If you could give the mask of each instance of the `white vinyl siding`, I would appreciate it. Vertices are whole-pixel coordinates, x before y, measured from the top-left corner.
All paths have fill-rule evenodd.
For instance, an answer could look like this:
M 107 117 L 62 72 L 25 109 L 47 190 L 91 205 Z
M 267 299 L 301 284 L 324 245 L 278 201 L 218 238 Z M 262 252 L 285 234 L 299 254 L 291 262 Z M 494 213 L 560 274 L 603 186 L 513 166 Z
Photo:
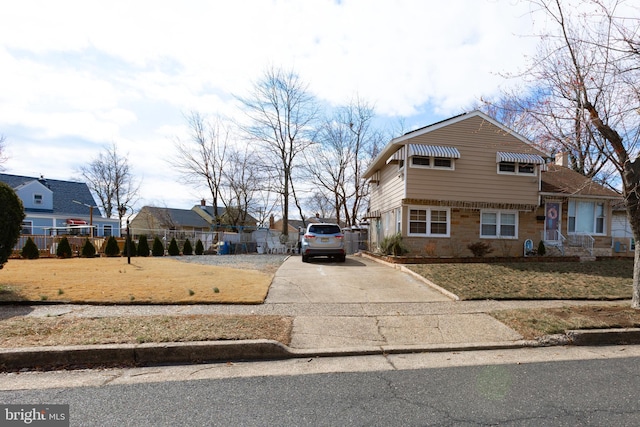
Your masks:
M 518 237 L 518 213 L 514 211 L 482 211 L 481 214 L 480 237 L 489 238 L 497 238 L 514 239 Z
M 408 236 L 448 237 L 450 232 L 450 211 L 448 208 L 436 207 L 411 207 L 409 210 L 409 225 Z

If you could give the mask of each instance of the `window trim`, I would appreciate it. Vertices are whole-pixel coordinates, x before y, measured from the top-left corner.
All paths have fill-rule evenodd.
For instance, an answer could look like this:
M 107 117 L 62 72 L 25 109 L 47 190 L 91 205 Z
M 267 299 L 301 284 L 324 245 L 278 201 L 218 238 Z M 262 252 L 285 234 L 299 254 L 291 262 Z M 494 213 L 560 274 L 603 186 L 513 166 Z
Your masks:
M 44 197 L 43 194 L 38 193 L 34 193 L 33 196 L 33 204 L 36 205 L 42 205 L 44 201 Z
M 567 234 L 574 235 L 586 234 L 594 236 L 607 236 L 607 218 L 606 203 L 601 201 L 584 199 L 572 199 L 568 201 L 567 208 Z M 588 232 L 575 231 L 575 227 L 577 222 L 577 203 L 591 203 L 594 207 L 594 213 L 592 225 L 592 230 Z M 602 232 L 597 232 L 598 219 L 602 219 Z M 597 216 L 598 206 L 602 205 L 602 216 Z M 573 203 L 573 217 L 571 214 L 571 207 Z M 573 231 L 569 230 L 573 224 Z
M 409 162 L 411 168 L 425 169 L 448 170 L 455 170 L 455 160 L 454 158 L 438 156 L 430 156 L 414 155 L 410 157 L 410 164 Z M 414 164 L 414 158 L 428 159 L 429 163 L 428 165 Z M 450 166 L 436 166 L 436 160 L 444 160 L 450 162 Z
M 21 229 L 20 233 L 23 235 L 33 235 L 33 221 L 31 220 L 23 220 L 21 224 Z M 25 233 L 24 230 L 28 228 L 29 230 L 29 232 Z
M 517 240 L 519 235 L 519 211 L 509 210 L 484 209 L 480 211 L 480 227 L 479 234 L 481 239 L 494 239 L 513 240 Z M 483 225 L 486 225 L 483 222 L 483 215 L 490 213 L 496 214 L 496 235 L 489 235 L 483 234 Z M 502 215 L 514 215 L 515 219 L 514 230 L 514 236 L 509 235 L 505 236 L 501 235 L 502 223 Z
M 104 224 L 102 227 L 102 236 L 105 237 L 109 237 L 113 236 L 113 232 L 114 228 L 112 225 L 108 224 Z M 107 234 L 107 230 L 109 230 L 109 234 Z
M 451 231 L 451 209 L 447 207 L 435 206 L 408 206 L 408 213 L 407 236 L 414 237 L 448 238 L 450 237 Z M 442 211 L 446 212 L 446 224 L 447 230 L 446 234 L 441 234 L 431 233 L 432 217 L 432 211 Z M 413 210 L 422 211 L 426 211 L 426 218 L 424 222 L 426 224 L 426 233 L 411 233 L 411 224 L 414 222 L 422 222 L 424 221 L 414 221 L 410 218 Z
M 501 161 L 497 163 L 497 173 L 503 175 L 514 175 L 529 176 L 529 177 L 533 176 L 537 176 L 537 169 L 535 164 L 530 162 L 526 163 L 525 162 L 509 161 Z M 501 168 L 502 165 L 514 165 L 514 171 L 502 171 Z M 522 167 L 532 165 L 532 172 L 526 172 L 522 171 Z

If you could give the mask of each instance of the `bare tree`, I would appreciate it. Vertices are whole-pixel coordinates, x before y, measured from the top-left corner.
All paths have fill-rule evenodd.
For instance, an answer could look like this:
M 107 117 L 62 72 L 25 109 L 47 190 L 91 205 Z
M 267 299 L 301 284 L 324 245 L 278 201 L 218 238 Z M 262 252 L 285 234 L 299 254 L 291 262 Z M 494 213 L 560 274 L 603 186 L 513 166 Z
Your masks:
M 640 57 L 637 48 L 640 44 L 638 29 L 637 7 L 623 1 L 585 0 L 576 8 L 567 6 L 560 0 L 529 0 L 553 24 L 555 29 L 542 36 L 542 49 L 537 57 L 532 70 L 533 76 L 548 77 L 548 87 L 551 91 L 544 101 L 557 104 L 579 117 L 585 132 L 594 132 L 593 142 L 598 152 L 607 158 L 620 174 L 627 213 L 635 240 L 640 239 L 640 165 L 637 147 L 640 129 L 638 110 L 640 102 Z M 632 297 L 632 307 L 640 309 L 640 246 L 636 245 Z M 636 12 L 631 19 L 618 13 L 625 8 Z M 553 75 L 547 72 L 554 69 Z
M 308 208 L 312 211 L 314 215 L 318 215 L 323 218 L 335 217 L 335 206 L 334 201 L 329 198 L 325 192 L 316 191 L 308 198 L 307 203 Z
M 572 72 L 566 65 L 559 62 L 538 64 L 535 70 L 526 76 L 533 81 L 536 86 L 533 90 L 521 92 L 517 89 L 509 93 L 505 93 L 497 100 L 485 99 L 481 108 L 490 116 L 529 139 L 542 150 L 551 153 L 563 152 L 569 154 L 569 167 L 575 171 L 606 185 L 611 182 L 612 175 L 616 174 L 616 170 L 610 165 L 603 138 L 597 131 L 583 110 L 575 107 L 570 100 L 575 98 L 575 93 L 570 93 L 568 88 L 560 82 Z M 549 45 L 541 46 L 540 55 L 549 56 Z
M 6 138 L 5 136 L 0 134 L 0 170 L 3 170 L 2 164 L 6 162 L 8 159 L 6 153 Z
M 374 117 L 374 109 L 368 104 L 357 97 L 348 105 L 338 109 L 332 117 L 325 120 L 318 130 L 316 138 L 319 143 L 305 155 L 309 171 L 315 182 L 319 184 L 327 199 L 331 199 L 338 222 L 344 221 L 346 225 L 356 225 L 359 218 L 367 203 L 368 191 L 368 186 L 362 175 L 368 163 L 376 153 L 383 138 L 382 133 L 372 127 L 372 121 Z
M 265 179 L 260 172 L 261 168 L 255 166 L 252 161 L 255 157 L 255 153 L 251 152 L 247 145 L 242 149 L 231 148 L 229 151 L 229 160 L 226 167 L 222 172 L 224 179 L 224 185 L 227 195 L 222 198 L 226 210 L 225 216 L 231 225 L 235 226 L 247 224 L 249 210 L 257 210 L 256 201 L 256 195 L 260 190 L 261 183 Z
M 289 204 L 295 190 L 293 176 L 297 156 L 313 143 L 309 135 L 318 112 L 318 107 L 315 98 L 309 93 L 308 88 L 293 71 L 285 71 L 281 69 L 269 68 L 264 73 L 262 77 L 254 83 L 250 94 L 245 97 L 237 97 L 249 122 L 241 126 L 250 140 L 256 142 L 260 147 L 265 149 L 265 160 L 270 161 L 272 167 L 278 174 L 279 185 L 275 189 L 281 196 L 283 207 L 283 235 L 288 236 Z
M 135 180 L 131 170 L 126 156 L 122 156 L 118 151 L 117 146 L 114 142 L 110 147 L 105 148 L 88 166 L 81 166 L 79 169 L 82 176 L 85 180 L 93 194 L 100 200 L 102 210 L 107 218 L 111 218 L 116 213 L 121 220 L 122 218 L 118 206 L 125 206 L 130 207 L 135 201 L 138 195 L 140 184 Z
M 212 121 L 205 119 L 200 113 L 192 112 L 185 117 L 190 133 L 190 138 L 185 141 L 175 138 L 176 158 L 170 162 L 182 175 L 188 182 L 206 186 L 212 197 L 214 219 L 218 226 L 220 221 L 219 206 L 223 182 L 223 171 L 226 166 L 227 160 L 228 143 L 230 136 L 229 126 L 219 116 Z

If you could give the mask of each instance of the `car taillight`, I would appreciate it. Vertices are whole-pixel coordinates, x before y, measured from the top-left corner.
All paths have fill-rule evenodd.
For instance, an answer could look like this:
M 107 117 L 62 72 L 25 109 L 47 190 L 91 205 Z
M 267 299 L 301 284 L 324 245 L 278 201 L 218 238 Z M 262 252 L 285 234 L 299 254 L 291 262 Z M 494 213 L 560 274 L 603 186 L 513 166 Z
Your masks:
M 335 238 L 338 239 L 343 239 L 344 236 L 342 235 L 336 235 Z
M 317 236 L 309 234 L 305 234 L 304 237 L 306 239 L 313 239 Z

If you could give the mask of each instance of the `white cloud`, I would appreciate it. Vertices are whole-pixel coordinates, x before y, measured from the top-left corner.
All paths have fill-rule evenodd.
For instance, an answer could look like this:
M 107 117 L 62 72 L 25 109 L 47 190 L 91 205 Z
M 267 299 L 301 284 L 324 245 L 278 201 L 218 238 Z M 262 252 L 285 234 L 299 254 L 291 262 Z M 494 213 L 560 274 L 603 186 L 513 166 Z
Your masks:
M 380 115 L 418 120 L 438 119 L 461 112 L 480 96 L 495 93 L 499 86 L 511 84 L 496 73 L 521 70 L 536 40 L 517 36 L 530 33 L 532 23 L 527 3 L 504 0 L 450 0 L 442 3 L 417 0 L 318 0 L 313 2 L 290 0 L 197 1 L 115 0 L 108 2 L 26 0 L 3 5 L 0 33 L 0 133 L 6 133 L 14 152 L 16 143 L 35 156 L 43 146 L 54 151 L 53 162 L 37 166 L 53 171 L 44 175 L 63 176 L 72 164 L 97 156 L 99 147 L 115 142 L 130 154 L 130 161 L 144 178 L 144 198 L 180 203 L 195 197 L 168 172 L 164 159 L 171 154 L 170 137 L 182 133 L 184 121 L 182 114 L 192 110 L 230 116 L 238 113 L 233 95 L 245 93 L 268 65 L 295 69 L 318 97 L 334 105 L 348 101 L 355 93 L 375 104 Z M 14 154 L 5 165 L 12 173 L 23 173 L 30 163 Z M 75 156 L 69 154 L 67 145 L 76 145 Z M 82 140 L 87 150 L 77 151 Z

